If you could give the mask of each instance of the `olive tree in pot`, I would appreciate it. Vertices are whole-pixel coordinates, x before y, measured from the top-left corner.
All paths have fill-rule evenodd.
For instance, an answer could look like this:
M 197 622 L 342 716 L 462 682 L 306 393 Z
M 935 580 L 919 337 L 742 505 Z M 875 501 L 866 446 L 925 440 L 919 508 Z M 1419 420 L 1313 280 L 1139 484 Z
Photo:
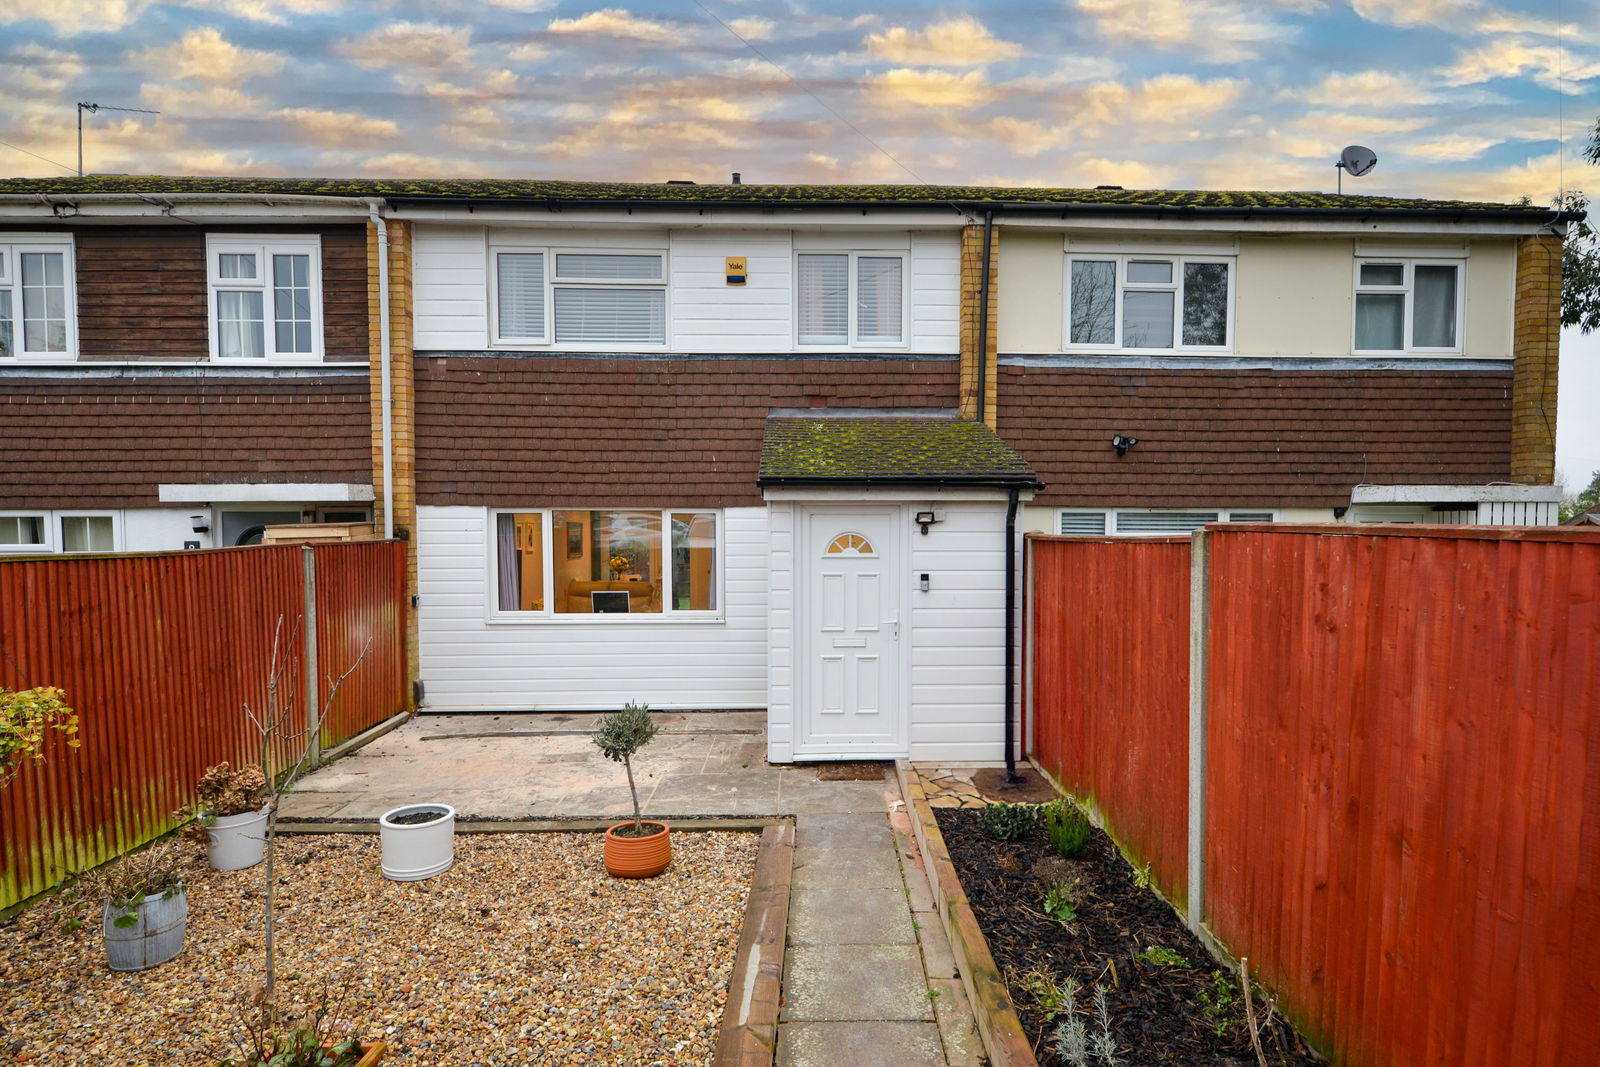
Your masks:
M 605 833 L 604 858 L 607 871 L 617 877 L 641 878 L 652 877 L 662 872 L 672 860 L 670 831 L 663 822 L 643 820 L 631 766 L 631 758 L 655 737 L 659 726 L 651 719 L 647 706 L 628 703 L 623 710 L 601 718 L 593 740 L 605 756 L 624 765 L 635 815 L 631 821 L 614 824 Z

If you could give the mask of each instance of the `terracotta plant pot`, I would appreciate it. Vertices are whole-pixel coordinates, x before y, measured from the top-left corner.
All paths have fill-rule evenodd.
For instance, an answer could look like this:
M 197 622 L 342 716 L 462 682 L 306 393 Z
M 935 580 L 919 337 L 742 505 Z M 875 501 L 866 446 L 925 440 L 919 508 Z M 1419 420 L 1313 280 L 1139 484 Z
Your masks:
M 612 825 L 606 832 L 604 842 L 604 859 L 606 868 L 612 876 L 628 878 L 645 878 L 657 876 L 670 864 L 672 857 L 670 831 L 664 823 L 643 819 L 644 827 L 659 827 L 659 832 L 643 837 L 619 836 L 616 831 L 634 826 L 633 820 Z
M 387 1047 L 384 1041 L 362 1042 L 363 1056 L 358 1062 L 357 1067 L 375 1067 L 386 1053 Z

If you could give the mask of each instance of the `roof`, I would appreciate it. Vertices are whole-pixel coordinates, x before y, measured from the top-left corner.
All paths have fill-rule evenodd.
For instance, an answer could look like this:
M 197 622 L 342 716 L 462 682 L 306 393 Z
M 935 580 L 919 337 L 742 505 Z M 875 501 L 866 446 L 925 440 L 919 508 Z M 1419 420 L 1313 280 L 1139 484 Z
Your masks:
M 842 484 L 1003 486 L 1037 487 L 1041 484 L 1030 465 L 984 423 L 952 416 L 907 416 L 887 413 L 870 416 L 829 415 L 804 417 L 778 416 L 767 419 L 758 483 L 764 486 Z
M 986 207 L 1088 213 L 1366 214 L 1370 213 L 1515 218 L 1549 223 L 1558 217 L 1552 209 L 1531 205 L 1300 192 L 1123 189 L 1119 187 L 1071 188 L 898 185 L 845 185 L 637 183 L 517 179 L 273 178 L 130 175 L 88 175 L 80 178 L 0 178 L 0 195 L 214 195 L 372 197 L 401 201 L 498 201 L 560 203 L 779 205 L 867 205 L 898 207 L 946 204 L 982 209 Z M 1558 219 L 1571 222 L 1582 215 L 1566 211 Z

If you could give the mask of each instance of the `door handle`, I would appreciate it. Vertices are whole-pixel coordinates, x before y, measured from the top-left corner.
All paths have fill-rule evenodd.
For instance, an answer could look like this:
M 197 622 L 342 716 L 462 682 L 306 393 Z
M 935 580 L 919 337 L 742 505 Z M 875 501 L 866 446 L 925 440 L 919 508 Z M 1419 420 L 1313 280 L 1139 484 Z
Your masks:
M 900 623 L 897 616 L 886 621 L 886 625 L 891 627 L 891 633 L 892 639 L 898 641 L 900 636 Z

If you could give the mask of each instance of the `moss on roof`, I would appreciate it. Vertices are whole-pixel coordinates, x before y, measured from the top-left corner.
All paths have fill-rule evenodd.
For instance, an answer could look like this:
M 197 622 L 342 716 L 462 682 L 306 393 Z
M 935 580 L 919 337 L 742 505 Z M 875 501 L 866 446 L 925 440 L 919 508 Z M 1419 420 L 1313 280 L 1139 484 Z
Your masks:
M 759 479 L 762 483 L 805 482 L 917 481 L 1031 485 L 1039 482 L 1033 469 L 984 423 L 951 417 L 776 417 L 767 419 Z
M 432 199 L 521 200 L 564 202 L 662 202 L 748 204 L 930 204 L 950 202 L 965 205 L 1039 204 L 1086 209 L 1152 210 L 1189 208 L 1288 212 L 1335 209 L 1357 212 L 1414 211 L 1449 213 L 1515 214 L 1548 219 L 1549 209 L 1536 206 L 1301 192 L 1167 190 L 891 185 L 831 185 L 622 183 L 508 179 L 390 179 L 191 177 L 143 175 L 91 175 L 82 177 L 0 179 L 0 194 L 132 194 L 195 193 Z

